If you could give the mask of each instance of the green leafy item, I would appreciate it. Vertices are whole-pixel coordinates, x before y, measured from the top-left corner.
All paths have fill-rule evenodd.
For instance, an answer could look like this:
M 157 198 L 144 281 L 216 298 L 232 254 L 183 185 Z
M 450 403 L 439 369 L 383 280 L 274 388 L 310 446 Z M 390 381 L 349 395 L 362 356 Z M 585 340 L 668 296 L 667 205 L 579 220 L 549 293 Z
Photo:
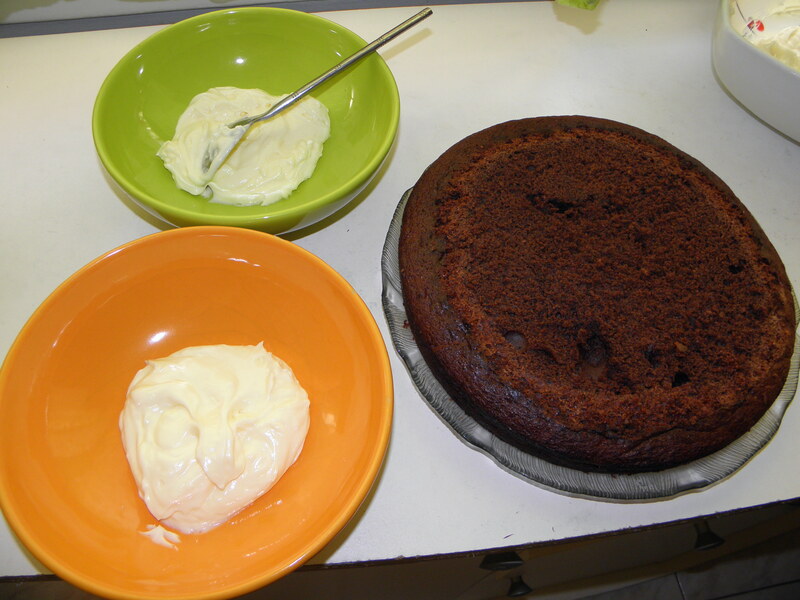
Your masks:
M 562 5 L 585 9 L 592 10 L 596 8 L 600 0 L 555 0 L 555 2 Z

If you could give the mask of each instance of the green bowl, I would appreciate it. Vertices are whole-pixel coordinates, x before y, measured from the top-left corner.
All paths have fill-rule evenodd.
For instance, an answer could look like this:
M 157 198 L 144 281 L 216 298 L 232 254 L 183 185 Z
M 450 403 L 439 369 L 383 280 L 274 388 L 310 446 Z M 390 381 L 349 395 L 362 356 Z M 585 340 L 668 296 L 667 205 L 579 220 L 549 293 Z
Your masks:
M 313 176 L 301 184 L 288 198 L 267 206 L 241 207 L 214 203 L 179 189 L 156 153 L 162 142 L 171 139 L 179 116 L 195 95 L 217 85 L 261 89 L 277 96 L 295 90 L 365 45 L 364 40 L 344 27 L 316 15 L 288 9 L 251 7 L 206 13 L 165 27 L 129 51 L 112 70 L 100 88 L 94 107 L 92 124 L 95 147 L 108 173 L 133 200 L 151 214 L 173 226 L 218 225 L 247 227 L 277 234 L 297 230 L 317 222 L 345 206 L 368 184 L 386 157 L 396 135 L 399 118 L 399 94 L 391 71 L 378 54 L 371 54 L 324 84 L 311 94 L 328 107 L 332 129 Z

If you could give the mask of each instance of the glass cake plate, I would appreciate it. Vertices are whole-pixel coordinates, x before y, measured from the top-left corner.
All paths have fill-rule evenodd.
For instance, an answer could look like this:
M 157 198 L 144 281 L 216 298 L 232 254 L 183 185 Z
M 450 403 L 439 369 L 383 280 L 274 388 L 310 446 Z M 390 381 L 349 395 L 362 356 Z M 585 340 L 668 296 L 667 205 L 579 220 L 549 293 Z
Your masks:
M 797 389 L 800 358 L 800 337 L 796 337 L 788 378 L 780 394 L 771 407 L 750 431 L 720 451 L 685 465 L 661 471 L 630 474 L 615 474 L 586 472 L 557 465 L 524 452 L 498 438 L 465 413 L 449 396 L 433 375 L 424 360 L 407 325 L 398 264 L 398 243 L 403 211 L 411 189 L 403 195 L 391 222 L 382 253 L 382 303 L 395 348 L 405 364 L 420 395 L 449 428 L 468 445 L 488 456 L 505 470 L 537 486 L 568 495 L 615 501 L 641 501 L 662 499 L 705 487 L 721 481 L 739 469 L 765 445 L 777 431 L 784 414 Z M 795 313 L 799 314 L 795 296 Z

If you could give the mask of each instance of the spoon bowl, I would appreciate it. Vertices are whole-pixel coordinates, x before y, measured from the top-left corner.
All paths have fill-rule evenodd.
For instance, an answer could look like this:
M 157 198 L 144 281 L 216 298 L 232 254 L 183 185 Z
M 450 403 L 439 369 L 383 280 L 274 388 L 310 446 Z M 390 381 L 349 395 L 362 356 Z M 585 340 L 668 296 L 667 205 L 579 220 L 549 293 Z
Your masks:
M 168 226 L 233 225 L 279 234 L 299 230 L 330 216 L 356 198 L 381 167 L 395 139 L 399 118 L 399 93 L 390 69 L 378 53 L 370 54 L 336 78 L 317 88 L 313 96 L 328 107 L 332 131 L 312 177 L 301 184 L 288 198 L 270 205 L 245 207 L 214 203 L 179 189 L 156 153 L 163 142 L 172 138 L 178 118 L 194 96 L 213 87 L 261 88 L 274 95 L 289 93 L 367 44 L 362 38 L 344 27 L 320 16 L 293 10 L 267 7 L 250 7 L 206 13 L 161 29 L 134 48 L 112 69 L 97 95 L 92 122 L 95 145 L 102 163 L 123 194 Z

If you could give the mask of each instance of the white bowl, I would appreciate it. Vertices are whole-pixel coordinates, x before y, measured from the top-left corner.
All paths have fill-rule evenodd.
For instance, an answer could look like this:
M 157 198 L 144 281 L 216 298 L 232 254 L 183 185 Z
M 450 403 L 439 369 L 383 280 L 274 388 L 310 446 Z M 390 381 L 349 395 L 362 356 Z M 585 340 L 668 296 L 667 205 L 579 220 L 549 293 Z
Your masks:
M 745 39 L 732 22 L 733 18 L 740 19 L 738 13 L 732 14 L 730 0 L 720 0 L 712 40 L 712 59 L 718 78 L 727 90 L 747 109 L 764 122 L 795 141 L 800 143 L 800 73 L 781 62 Z

